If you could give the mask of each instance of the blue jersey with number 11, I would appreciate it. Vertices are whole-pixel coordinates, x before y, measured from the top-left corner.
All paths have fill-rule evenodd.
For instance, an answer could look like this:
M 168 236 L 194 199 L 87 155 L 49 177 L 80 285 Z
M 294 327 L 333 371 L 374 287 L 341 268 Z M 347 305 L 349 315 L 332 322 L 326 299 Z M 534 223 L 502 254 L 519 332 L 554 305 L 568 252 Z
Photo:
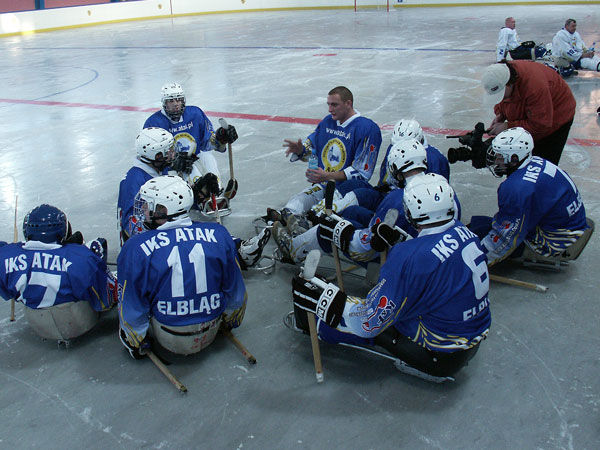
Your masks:
M 157 229 L 134 235 L 123 246 L 117 261 L 120 290 L 121 326 L 134 341 L 140 342 L 145 335 L 148 327 L 149 315 L 154 316 L 159 322 L 168 326 L 182 326 L 206 322 L 218 317 L 226 310 L 235 310 L 245 303 L 246 292 L 240 269 L 236 259 L 237 251 L 231 236 L 223 226 L 213 223 L 193 223 L 188 218 L 165 224 Z

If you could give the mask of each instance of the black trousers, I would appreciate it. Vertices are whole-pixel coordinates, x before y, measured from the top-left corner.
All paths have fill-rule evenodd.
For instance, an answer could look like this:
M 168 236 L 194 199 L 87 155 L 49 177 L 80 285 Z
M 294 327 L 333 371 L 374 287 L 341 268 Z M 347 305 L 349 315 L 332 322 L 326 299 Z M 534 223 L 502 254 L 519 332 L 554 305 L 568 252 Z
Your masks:
M 443 377 L 453 376 L 473 358 L 478 351 L 479 345 L 466 350 L 461 350 L 449 353 L 432 351 L 420 346 L 405 336 L 401 334 L 392 326 L 375 338 L 375 344 L 384 348 L 392 354 L 413 367 L 421 371 L 434 376 Z
M 558 165 L 562 153 L 567 140 L 570 129 L 573 122 L 573 118 L 569 122 L 562 126 L 552 134 L 543 138 L 534 141 L 533 156 L 539 156 L 557 165 Z

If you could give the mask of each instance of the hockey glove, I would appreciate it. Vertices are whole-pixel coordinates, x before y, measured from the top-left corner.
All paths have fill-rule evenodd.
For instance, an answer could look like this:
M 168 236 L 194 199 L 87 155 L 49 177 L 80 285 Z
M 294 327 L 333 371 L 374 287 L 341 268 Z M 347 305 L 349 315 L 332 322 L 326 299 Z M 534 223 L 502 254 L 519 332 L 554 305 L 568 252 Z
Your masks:
M 99 257 L 106 263 L 107 259 L 107 247 L 108 245 L 106 239 L 100 237 L 88 243 L 87 245 L 90 250 Z
M 328 283 L 324 290 L 311 282 L 296 275 L 292 280 L 293 296 L 293 301 L 294 305 L 301 309 L 315 314 L 329 326 L 335 328 L 341 321 L 346 301 L 347 295 L 332 283 Z
M 333 243 L 337 247 L 344 252 L 347 252 L 354 233 L 356 230 L 354 226 L 348 221 L 334 214 L 330 215 L 332 216 L 322 215 L 319 219 L 319 231 L 322 238 Z
M 387 250 L 397 243 L 406 240 L 406 236 L 402 234 L 399 230 L 382 222 L 373 226 L 371 229 L 372 236 L 371 237 L 370 245 L 373 250 L 380 252 Z
M 227 129 L 220 127 L 216 132 L 216 139 L 222 144 L 231 144 L 238 139 L 238 135 L 236 130 L 233 125 L 228 125 Z
M 218 195 L 220 191 L 217 175 L 211 173 L 207 173 L 202 177 L 195 182 L 192 188 L 194 195 L 195 200 L 197 204 L 202 204 L 206 199 L 210 198 L 212 194 Z
M 223 195 L 228 199 L 230 200 L 234 198 L 237 192 L 238 188 L 238 183 L 236 179 L 230 179 L 226 187 Z
M 65 239 L 62 242 L 63 246 L 65 244 L 74 244 L 83 245 L 84 241 L 83 234 L 79 231 L 74 232 L 76 233 L 71 234 Z
M 144 358 L 149 350 L 151 350 L 151 343 L 147 337 L 143 339 L 140 346 L 137 347 L 129 343 L 127 336 L 125 332 L 122 328 L 119 328 L 119 337 L 122 343 L 125 347 L 129 353 L 131 357 L 137 360 Z
M 172 169 L 179 173 L 189 174 L 192 170 L 194 162 L 199 158 L 195 154 L 189 155 L 184 152 L 177 152 L 175 157 L 171 165 Z

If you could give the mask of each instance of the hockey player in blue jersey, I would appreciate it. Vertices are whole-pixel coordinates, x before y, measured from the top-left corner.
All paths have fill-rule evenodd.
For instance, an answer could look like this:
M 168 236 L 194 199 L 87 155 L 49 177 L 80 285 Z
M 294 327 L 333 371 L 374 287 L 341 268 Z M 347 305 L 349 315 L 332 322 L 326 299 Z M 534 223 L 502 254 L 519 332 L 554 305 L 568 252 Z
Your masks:
M 458 372 L 477 352 L 481 341 L 487 336 L 491 322 L 488 293 L 489 279 L 485 255 L 475 234 L 454 217 L 453 190 L 443 177 L 426 174 L 410 179 L 404 193 L 405 215 L 418 232 L 418 237 L 393 246 L 380 272 L 378 284 L 363 298 L 348 296 L 333 283 L 328 283 L 325 290 L 309 280 L 295 277 L 292 282 L 295 311 L 286 317 L 286 322 L 304 330 L 308 330 L 305 311 L 316 313 L 318 320 L 318 332 L 321 339 L 333 343 L 345 343 L 370 348 L 382 347 L 401 361 L 397 366 L 402 371 L 434 381 L 442 381 Z
M 221 224 L 191 222 L 188 213 L 193 203 L 193 191 L 180 177 L 167 175 L 151 179 L 142 186 L 136 200 L 135 213 L 142 220 L 147 231 L 132 236 L 124 245 L 117 260 L 119 279 L 120 339 L 133 358 L 142 358 L 149 345 L 149 328 L 160 345 L 173 352 L 183 354 L 197 353 L 212 342 L 220 326 L 235 328 L 241 324 L 245 311 L 247 296 L 236 254 L 236 247 L 228 231 Z
M 304 143 L 300 140 L 285 140 L 286 154 L 292 162 L 300 160 L 309 162 L 309 167 L 306 172 L 306 179 L 312 185 L 291 198 L 280 212 L 269 207 L 263 219 L 268 223 L 277 220 L 285 222 L 288 216 L 305 214 L 313 205 L 323 199 L 324 185 L 330 179 L 341 185 L 348 180 L 362 180 L 368 183 L 374 172 L 382 139 L 378 125 L 355 110 L 353 104 L 353 96 L 349 88 L 338 86 L 329 92 L 327 98 L 329 113 L 318 125 L 314 132 L 310 134 Z
M 159 127 L 169 131 L 175 138 L 175 149 L 180 159 L 186 156 L 200 165 L 199 171 L 203 174 L 212 173 L 220 180 L 220 174 L 217 163 L 211 151 L 223 152 L 227 151 L 227 144 L 233 143 L 239 137 L 234 127 L 230 125 L 227 129 L 221 127 L 215 132 L 212 123 L 201 109 L 196 106 L 186 106 L 186 98 L 182 86 L 176 83 L 167 83 L 161 88 L 162 98 L 162 109 L 152 114 L 144 123 L 144 128 L 153 127 Z M 225 190 L 224 194 L 227 199 L 232 199 L 237 191 L 237 184 L 234 180 L 230 180 Z
M 397 187 L 397 183 L 388 176 L 388 156 L 392 148 L 401 141 L 415 139 L 424 146 L 427 158 L 427 173 L 436 173 L 442 175 L 449 181 L 450 171 L 448 160 L 438 149 L 428 144 L 420 125 L 415 119 L 400 119 L 394 127 L 390 143 L 380 167 L 378 185 L 374 186 L 363 180 L 349 180 L 337 186 L 333 198 L 332 211 L 339 215 L 343 213 L 345 218 L 360 222 L 362 227 L 366 227 L 371 217 L 385 197 L 386 194 Z M 322 212 L 325 208 L 324 198 L 310 209 L 306 217 L 291 215 L 285 223 L 303 231 L 309 230 L 310 219 L 314 219 L 314 214 Z
M 25 305 L 25 314 L 34 330 L 43 337 L 65 340 L 78 336 L 89 330 L 97 322 L 97 312 L 106 311 L 116 304 L 116 280 L 107 268 L 106 261 L 107 248 L 106 240 L 100 238 L 89 243 L 89 247 L 83 244 L 83 235 L 79 232 L 71 233 L 71 227 L 64 212 L 54 206 L 42 204 L 29 212 L 24 218 L 23 227 L 24 242 L 11 243 L 0 248 L 0 296 L 7 300 L 13 298 Z
M 376 259 L 377 253 L 385 250 L 389 242 L 395 242 L 410 235 L 416 236 L 416 231 L 408 222 L 403 213 L 403 190 L 408 179 L 426 172 L 428 165 L 426 150 L 421 143 L 414 139 L 400 141 L 391 148 L 388 157 L 389 172 L 391 176 L 386 181 L 396 187 L 386 195 L 383 201 L 373 205 L 375 212 L 363 207 L 351 206 L 339 215 L 335 214 L 328 216 L 320 214 L 318 220 L 320 224 L 303 233 L 295 233 L 293 220 L 285 226 L 280 222 L 275 222 L 273 226 L 274 238 L 286 262 L 301 263 L 311 250 L 318 249 L 327 253 L 332 253 L 332 242 L 349 258 L 359 263 L 363 263 Z M 384 219 L 389 209 L 396 209 L 399 213 L 395 223 L 390 226 L 383 226 Z
M 173 152 L 174 139 L 171 133 L 161 128 L 151 127 L 142 130 L 136 139 L 136 146 L 137 156 L 135 162 L 119 185 L 118 204 L 118 218 L 121 231 L 121 246 L 133 234 L 143 231 L 143 225 L 133 213 L 134 200 L 142 185 L 152 178 L 169 173 L 173 162 Z M 262 251 L 270 237 L 270 230 L 264 230 L 258 235 L 244 241 L 236 238 L 235 242 L 238 248 L 240 265 L 245 269 L 254 266 L 262 256 Z M 214 174 L 209 173 L 197 178 L 192 187 L 195 203 L 200 204 L 212 194 L 217 195 L 220 191 L 217 178 Z
M 532 156 L 534 143 L 531 134 L 522 128 L 516 127 L 504 131 L 494 138 L 487 154 L 487 164 L 491 172 L 497 177 L 508 176 L 498 189 L 498 211 L 493 218 L 481 216 L 475 216 L 471 219 L 470 228 L 482 238 L 481 243 L 487 254 L 489 265 L 493 265 L 510 256 L 519 256 L 526 245 L 535 253 L 545 257 L 555 257 L 559 255 L 582 236 L 587 227 L 585 210 L 580 193 L 571 178 L 561 169 L 552 163 L 540 157 Z
M 134 164 L 128 171 L 124 179 L 120 182 L 117 209 L 117 213 L 120 227 L 121 245 L 133 234 L 132 230 L 137 227 L 139 232 L 142 225 L 136 222 L 133 212 L 133 205 L 135 197 L 144 183 L 149 180 L 164 173 L 173 160 L 174 154 L 174 139 L 171 133 L 159 127 L 150 127 L 142 130 L 136 139 L 136 158 Z

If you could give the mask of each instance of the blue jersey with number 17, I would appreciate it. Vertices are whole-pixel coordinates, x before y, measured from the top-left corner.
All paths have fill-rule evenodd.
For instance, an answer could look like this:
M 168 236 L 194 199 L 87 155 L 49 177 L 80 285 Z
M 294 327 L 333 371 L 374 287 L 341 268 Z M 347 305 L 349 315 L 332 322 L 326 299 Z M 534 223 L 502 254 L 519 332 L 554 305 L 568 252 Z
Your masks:
M 193 223 L 187 218 L 165 224 L 156 229 L 132 236 L 124 245 L 118 257 L 119 298 L 121 326 L 134 341 L 140 342 L 146 334 L 150 315 L 166 326 L 182 326 L 206 322 L 218 317 L 226 310 L 235 310 L 245 304 L 246 290 L 236 257 L 237 251 L 232 237 L 224 227 L 215 223 Z

